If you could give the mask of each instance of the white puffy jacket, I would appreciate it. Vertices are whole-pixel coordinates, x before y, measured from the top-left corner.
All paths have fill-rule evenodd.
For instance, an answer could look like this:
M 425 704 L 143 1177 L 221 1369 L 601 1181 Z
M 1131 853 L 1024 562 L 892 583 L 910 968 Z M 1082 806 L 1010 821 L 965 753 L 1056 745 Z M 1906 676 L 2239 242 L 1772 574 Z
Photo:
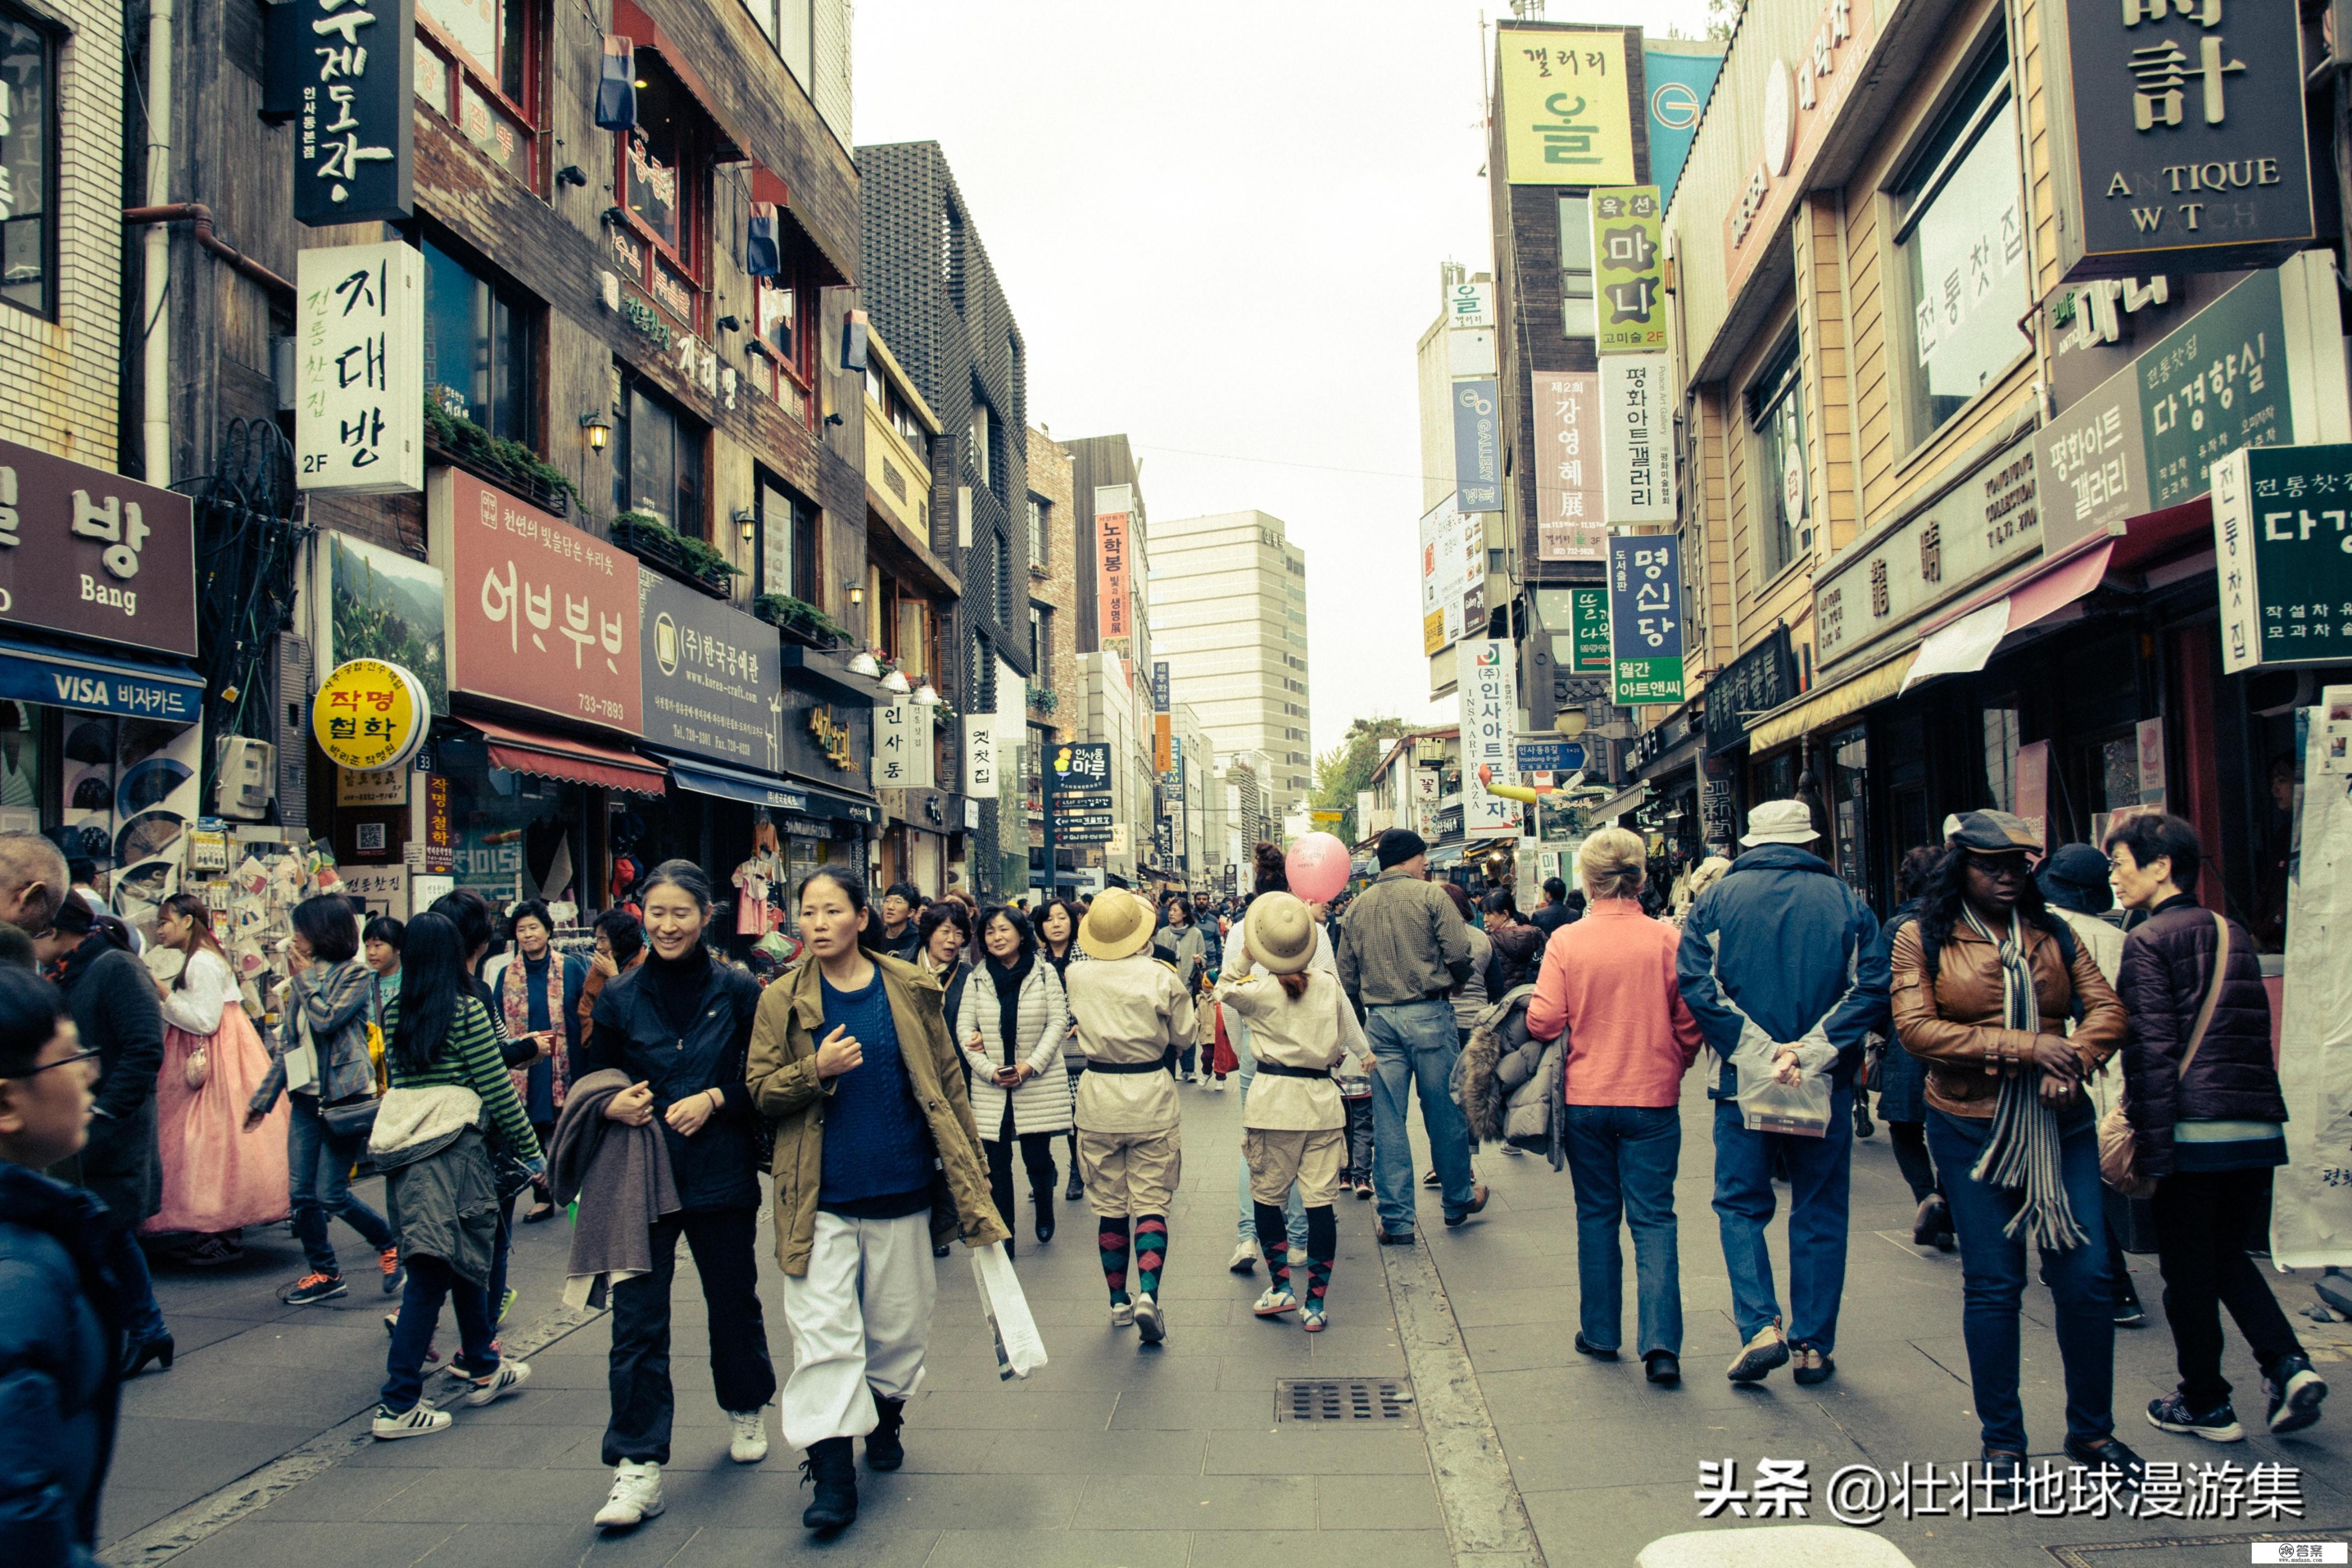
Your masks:
M 1062 1061 L 1062 1046 L 1069 1017 L 1064 989 L 1053 966 L 1038 954 L 1023 985 L 1018 1005 L 1018 1036 L 1011 1063 L 1027 1063 L 1034 1076 L 1012 1095 L 1015 1133 L 1060 1132 L 1073 1126 L 1073 1105 L 1068 1077 Z M 971 1097 L 974 1117 L 982 1139 L 995 1140 L 1002 1126 L 1006 1092 L 993 1085 L 993 1074 L 1008 1062 L 1001 1026 L 1001 1010 L 992 972 L 984 962 L 971 969 L 954 1023 L 955 1037 L 972 1068 Z M 970 1042 L 976 1032 L 982 1042 L 976 1049 Z

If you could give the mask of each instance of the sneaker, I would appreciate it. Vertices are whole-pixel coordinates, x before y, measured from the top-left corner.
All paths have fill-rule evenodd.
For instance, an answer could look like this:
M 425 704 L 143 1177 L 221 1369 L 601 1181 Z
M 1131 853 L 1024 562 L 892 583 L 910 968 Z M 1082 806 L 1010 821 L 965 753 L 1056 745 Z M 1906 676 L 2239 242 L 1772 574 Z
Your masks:
M 1286 1286 L 1270 1285 L 1261 1295 L 1254 1305 L 1253 1311 L 1261 1318 L 1277 1317 L 1297 1310 L 1297 1301 L 1290 1289 Z
M 374 1439 L 386 1441 L 436 1433 L 446 1429 L 453 1423 L 451 1415 L 421 1400 L 406 1411 L 396 1414 L 380 1404 L 371 1425 Z
M 607 1501 L 594 1516 L 594 1524 L 602 1529 L 630 1528 L 664 1511 L 659 1462 L 625 1460 L 615 1467 L 614 1477 Z
M 309 1305 L 348 1295 L 348 1286 L 340 1275 L 313 1272 L 303 1277 L 293 1285 L 280 1291 L 278 1297 L 281 1303 L 293 1306 Z
M 1243 1240 L 1238 1243 L 1227 1265 L 1230 1272 L 1245 1275 L 1254 1272 L 1259 1257 L 1257 1245 L 1254 1241 Z
M 503 1291 L 492 1326 L 496 1328 L 503 1325 L 519 1298 L 519 1290 L 509 1288 Z
M 2316 1423 L 2328 1386 L 2315 1372 L 2307 1357 L 2298 1354 L 2281 1362 L 2264 1385 L 2268 1394 L 2267 1425 L 2273 1435 L 2299 1430 Z
M 1505 1142 L 1502 1146 L 1502 1152 L 1506 1156 L 1516 1157 L 1524 1157 L 1527 1151 L 1515 1143 Z
M 1354 1191 L 1357 1201 L 1368 1201 L 1373 1197 L 1373 1188 L 1368 1181 L 1360 1181 L 1355 1184 Z
M 1422 1180 L 1422 1185 L 1425 1188 L 1435 1189 L 1441 1187 L 1441 1181 L 1437 1172 L 1433 1168 L 1425 1173 Z
M 2126 1289 L 2116 1299 L 2113 1309 L 2113 1321 L 2116 1326 L 2122 1328 L 2141 1328 L 2147 1324 L 2147 1314 L 2136 1292 Z
M 241 1242 L 226 1236 L 211 1234 L 178 1256 L 178 1261 L 194 1268 L 215 1267 L 240 1260 L 243 1255 Z
M 1771 1370 L 1790 1361 L 1790 1351 L 1777 1320 L 1762 1327 L 1744 1346 L 1740 1353 L 1727 1368 L 1727 1375 L 1733 1383 L 1747 1384 L 1759 1381 Z
M 1143 1294 L 1133 1304 L 1134 1318 L 1141 1346 L 1158 1345 L 1165 1341 L 1166 1328 L 1160 1305 L 1152 1294 Z
M 2245 1433 L 2234 1415 L 2231 1402 L 2226 1399 L 2209 1412 L 2192 1412 L 2184 1395 L 2177 1389 L 2172 1393 L 2149 1402 L 2146 1412 L 2149 1424 L 2164 1431 L 2198 1436 L 2215 1443 L 2242 1442 Z
M 520 1391 L 531 1374 L 528 1363 L 513 1360 L 502 1361 L 498 1370 L 488 1377 L 466 1379 L 472 1385 L 464 1401 L 470 1406 L 484 1406 Z
M 1302 1327 L 1305 1331 L 1312 1333 L 1323 1331 L 1328 1325 L 1328 1310 L 1324 1305 L 1309 1301 L 1302 1310 Z
M 1794 1368 L 1792 1376 L 1800 1385 L 1815 1385 L 1826 1381 L 1835 1373 L 1834 1362 L 1828 1353 L 1815 1347 L 1807 1346 L 1795 1349 L 1793 1355 Z
M 1287 1248 L 1286 1260 L 1288 1267 L 1294 1269 L 1305 1268 L 1308 1262 L 1308 1257 L 1306 1247 L 1302 1245 L 1294 1244 Z
M 1118 1301 L 1110 1306 L 1110 1324 L 1115 1328 L 1132 1327 L 1137 1320 L 1132 1301 Z
M 398 1247 L 386 1247 L 378 1256 L 382 1275 L 382 1293 L 388 1295 L 397 1292 L 405 1282 L 405 1272 L 401 1261 Z
M 756 1464 L 765 1458 L 770 1449 L 770 1439 L 765 1426 L 763 1407 L 748 1411 L 729 1413 L 730 1429 L 730 1459 L 738 1464 Z

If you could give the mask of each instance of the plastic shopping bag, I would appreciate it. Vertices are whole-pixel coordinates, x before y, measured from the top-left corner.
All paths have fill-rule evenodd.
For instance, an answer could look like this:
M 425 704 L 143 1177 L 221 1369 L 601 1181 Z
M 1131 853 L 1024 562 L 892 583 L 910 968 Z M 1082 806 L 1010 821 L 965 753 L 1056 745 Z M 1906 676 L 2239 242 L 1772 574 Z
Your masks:
M 1752 1028 L 1731 1058 L 1738 1078 L 1737 1098 L 1748 1131 L 1823 1138 L 1829 1130 L 1834 1087 L 1829 1071 L 1803 1076 L 1795 1085 L 1779 1082 L 1773 1072 L 1774 1044 Z
M 1000 1379 L 1026 1378 L 1048 1363 L 1046 1352 L 1014 1269 L 1003 1244 L 994 1242 L 970 1252 L 984 1314 L 992 1329 Z

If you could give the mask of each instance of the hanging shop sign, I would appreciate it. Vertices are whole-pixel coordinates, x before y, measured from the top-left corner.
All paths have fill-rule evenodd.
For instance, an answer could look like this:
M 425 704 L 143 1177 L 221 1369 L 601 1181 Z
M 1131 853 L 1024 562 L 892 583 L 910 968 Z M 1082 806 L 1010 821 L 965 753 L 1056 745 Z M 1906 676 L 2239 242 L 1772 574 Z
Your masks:
M 1050 750 L 1046 778 L 1048 793 L 1057 797 L 1090 794 L 1107 794 L 1111 790 L 1110 747 L 1108 742 L 1064 742 L 1055 743 Z
M 1465 831 L 1472 837 L 1517 837 L 1523 818 L 1519 804 L 1493 794 L 1486 785 L 1515 784 L 1514 736 L 1517 729 L 1514 651 L 1512 642 L 1496 639 L 1465 640 L 1456 648 L 1462 754 Z
M 320 534 L 311 589 L 316 612 L 311 642 L 318 668 L 331 668 L 352 658 L 373 658 L 410 669 L 425 689 L 432 712 L 440 716 L 448 712 L 445 652 L 446 585 L 443 573 L 428 563 L 340 532 Z
M 1606 531 L 1600 436 L 1600 376 L 1588 373 L 1537 373 L 1532 378 L 1537 507 L 1536 557 L 1543 561 L 1600 561 L 1605 557 Z
M 1685 637 L 1680 599 L 1679 536 L 1617 536 L 1610 539 L 1609 585 L 1612 686 L 1612 702 L 1623 706 L 1680 702 L 1684 698 Z
M 311 227 L 370 221 L 403 222 L 412 216 L 415 0 L 287 0 L 268 7 L 268 97 L 291 110 L 295 132 L 294 210 L 297 221 Z
M 1605 521 L 1613 524 L 1673 521 L 1675 514 L 1670 356 L 1664 353 L 1614 353 L 1601 359 L 1599 374 Z
M 992 714 L 970 714 L 963 717 L 964 795 L 973 799 L 991 800 L 999 798 L 1001 786 L 996 716 Z
M 1503 510 L 1499 396 L 1496 379 L 1483 378 L 1452 383 L 1457 510 L 1464 512 L 1491 512 Z
M 2045 424 L 2035 437 L 2034 455 L 2043 492 L 2039 499 L 2047 550 L 2054 553 L 2094 533 L 2120 532 L 2127 519 L 2151 511 L 2137 371 L 2128 365 Z
M 192 657 L 197 652 L 192 502 L 183 496 L 9 441 L 0 440 L 0 626 L 37 627 L 129 645 L 158 653 Z
M 1826 0 L 1820 9 L 1809 47 L 1779 58 L 1757 49 L 1732 63 L 1731 104 L 1760 104 L 1763 111 L 1751 122 L 1738 125 L 1744 145 L 1760 147 L 1723 222 L 1727 289 L 1735 299 L 1770 245 L 1799 193 L 1809 186 L 1813 162 L 1850 94 L 1863 79 L 1863 67 L 1876 40 L 1875 0 Z
M 1589 195 L 1596 316 L 1595 351 L 1601 355 L 1634 353 L 1664 353 L 1668 345 L 1663 304 L 1664 271 L 1661 199 L 1655 184 L 1594 190 Z
M 937 788 L 930 713 L 908 698 L 888 707 L 874 710 L 875 736 L 871 775 L 877 788 L 929 790 Z
M 635 735 L 644 734 L 637 560 L 463 471 L 435 468 L 426 490 L 433 561 L 445 575 L 449 689 Z
M 2221 598 L 2224 670 L 2230 674 L 2263 667 L 2338 664 L 2352 661 L 2352 445 L 2250 447 L 2222 457 L 2212 467 L 2213 524 Z
M 1589 186 L 1629 184 L 1635 178 L 1633 112 L 1626 71 L 1625 33 L 1619 31 L 1556 28 L 1521 29 L 1506 26 L 1498 29 L 1498 104 L 1508 184 L 1552 186 Z
M 376 658 L 358 658 L 340 665 L 321 680 L 311 704 L 311 732 L 323 753 L 339 767 L 367 774 L 403 767 L 421 746 L 432 717 L 422 682 L 409 670 Z
M 1495 285 L 1490 281 L 1465 281 L 1448 283 L 1444 294 L 1444 314 L 1449 328 L 1456 330 L 1493 331 L 1496 327 Z
M 1572 673 L 1606 674 L 1612 667 L 1610 637 L 1609 590 L 1605 585 L 1570 588 L 1570 622 L 1569 631 L 1571 659 L 1569 668 Z
M 1097 607 L 1100 638 L 1124 640 L 1131 636 L 1129 537 L 1134 507 L 1131 485 L 1099 486 L 1095 491 L 1095 519 L 1097 574 Z
M 817 743 L 824 760 L 833 768 L 845 772 L 858 772 L 854 732 L 850 725 L 842 721 L 830 704 L 818 704 L 808 710 L 807 731 Z
M 424 265 L 421 251 L 401 241 L 302 249 L 297 259 L 295 473 L 299 490 L 360 495 L 416 492 L 424 485 Z
M 1650 171 L 1660 190 L 1662 206 L 1669 205 L 1706 105 L 1724 63 L 1723 46 L 1710 42 L 1666 41 L 1645 37 L 1643 44 Z
M 1463 625 L 1464 555 L 1459 544 L 1462 535 L 1461 519 L 1450 495 L 1420 519 L 1420 565 L 1424 654 L 1433 657 L 1459 639 Z
M 1706 752 L 1712 756 L 1730 749 L 1745 741 L 1749 725 L 1764 713 L 1780 707 L 1798 695 L 1797 668 L 1790 637 L 1785 626 L 1780 626 L 1761 643 L 1736 659 L 1707 685 L 1704 695 Z
M 2059 264 L 2066 279 L 2218 270 L 2273 264 L 2311 242 L 2315 233 L 2306 142 L 2300 23 L 2294 6 L 2201 0 L 2065 0 L 2041 7 L 2045 61 L 2061 62 L 2065 92 L 2050 119 Z
M 1153 665 L 1151 686 L 1154 711 L 1160 713 L 1171 712 L 1171 667 L 1167 661 L 1155 661 Z
M 783 700 L 775 628 L 640 564 L 637 575 L 644 737 L 656 749 L 705 757 L 759 772 L 781 772 Z

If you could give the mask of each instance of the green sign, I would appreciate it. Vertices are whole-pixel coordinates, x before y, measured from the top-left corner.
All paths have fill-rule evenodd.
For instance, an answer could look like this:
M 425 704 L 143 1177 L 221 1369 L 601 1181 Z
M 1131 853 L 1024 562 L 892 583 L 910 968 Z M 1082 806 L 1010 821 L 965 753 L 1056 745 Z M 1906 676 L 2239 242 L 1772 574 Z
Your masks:
M 1594 189 L 1590 195 L 1593 258 L 1596 352 L 1601 354 L 1665 351 L 1667 342 L 1663 298 L 1662 208 L 1656 185 Z
M 2262 667 L 2331 664 L 2352 661 L 2352 445 L 2252 447 L 2221 457 L 2210 468 L 2225 672 Z
M 1604 586 L 1570 588 L 1570 622 L 1571 673 L 1606 674 L 1611 668 L 1608 609 L 1608 589 Z
M 2284 305 L 2279 272 L 2265 269 L 2249 277 L 2137 358 L 2133 367 L 2138 378 L 2150 509 L 2164 509 L 2207 492 L 2213 461 L 2238 448 L 2284 443 L 2294 436 Z

